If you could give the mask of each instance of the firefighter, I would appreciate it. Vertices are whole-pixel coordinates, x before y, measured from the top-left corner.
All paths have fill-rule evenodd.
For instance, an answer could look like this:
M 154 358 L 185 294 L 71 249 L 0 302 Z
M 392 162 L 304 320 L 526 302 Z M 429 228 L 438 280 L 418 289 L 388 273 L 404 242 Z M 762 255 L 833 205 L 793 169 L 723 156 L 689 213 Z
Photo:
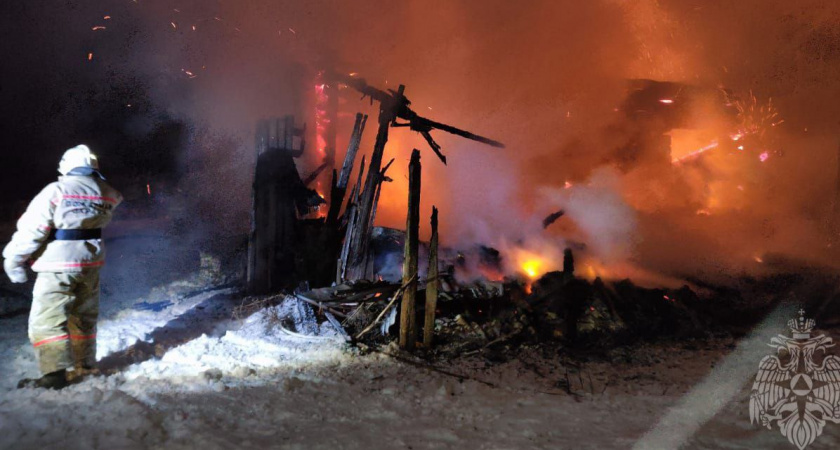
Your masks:
M 29 319 L 28 335 L 37 355 L 41 378 L 22 380 L 18 387 L 36 387 L 60 389 L 68 385 L 66 369 L 73 368 L 82 371 L 94 371 L 96 359 L 96 325 L 99 307 L 100 268 L 104 265 L 105 253 L 100 231 L 110 222 L 114 209 L 122 200 L 121 194 L 105 182 L 100 172 L 97 156 L 85 144 L 66 150 L 59 164 L 58 171 L 62 176 L 42 190 L 32 201 L 17 224 L 17 231 L 3 251 L 5 273 L 14 284 L 28 281 L 25 266 L 30 264 L 37 276 L 33 291 L 33 302 Z

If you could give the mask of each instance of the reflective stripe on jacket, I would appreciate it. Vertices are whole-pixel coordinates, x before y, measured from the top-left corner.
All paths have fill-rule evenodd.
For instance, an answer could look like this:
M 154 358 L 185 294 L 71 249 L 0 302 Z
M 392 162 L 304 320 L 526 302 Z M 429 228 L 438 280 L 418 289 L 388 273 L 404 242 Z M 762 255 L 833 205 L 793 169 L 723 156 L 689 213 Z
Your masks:
M 98 177 L 90 176 L 69 175 L 60 177 L 58 181 L 52 183 L 45 188 L 34 198 L 17 224 L 17 231 L 3 251 L 3 257 L 21 262 L 31 259 L 36 260 L 31 269 L 37 272 L 81 272 L 86 268 L 99 267 L 104 264 L 105 250 L 101 239 L 76 240 L 72 241 L 48 239 L 53 229 L 90 229 L 103 228 L 111 221 L 113 210 L 122 200 L 121 194 Z

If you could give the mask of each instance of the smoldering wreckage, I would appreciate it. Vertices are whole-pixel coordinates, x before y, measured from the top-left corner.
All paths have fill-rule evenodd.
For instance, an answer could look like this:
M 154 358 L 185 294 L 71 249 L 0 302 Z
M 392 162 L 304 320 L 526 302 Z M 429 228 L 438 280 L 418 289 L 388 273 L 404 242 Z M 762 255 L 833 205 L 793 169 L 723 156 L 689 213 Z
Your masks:
M 245 301 L 239 312 L 291 300 L 305 310 L 313 309 L 318 320 L 331 324 L 348 343 L 372 352 L 394 339 L 404 351 L 419 351 L 427 360 L 418 364 L 430 364 L 436 358 L 453 358 L 462 354 L 513 355 L 520 344 L 557 342 L 572 345 L 585 341 L 622 340 L 673 333 L 698 336 L 713 329 L 711 309 L 687 285 L 680 290 L 642 289 L 628 281 L 608 284 L 598 278 L 591 282 L 575 276 L 574 251 L 565 249 L 562 272 L 551 272 L 534 281 L 524 277 L 480 276 L 467 282 L 455 274 L 473 258 L 485 274 L 503 274 L 500 252 L 483 246 L 465 252 L 439 246 L 437 208 L 430 213 L 431 241 L 419 243 L 421 179 L 421 152 L 415 148 L 409 166 L 407 229 L 401 230 L 373 226 L 382 184 L 391 181 L 386 174 L 394 159 L 383 166 L 385 146 L 390 128 L 406 127 L 422 134 L 437 158 L 446 165 L 446 157 L 429 132 L 441 130 L 504 149 L 499 142 L 418 116 L 411 108 L 403 86 L 387 92 L 368 85 L 364 79 L 337 75 L 335 82 L 350 86 L 380 104 L 376 143 L 368 166 L 362 158 L 355 185 L 347 190 L 368 116 L 358 113 L 341 170 L 333 170 L 326 217 L 298 220 L 298 216 L 326 203 L 322 195 L 306 187 L 323 170 L 331 166 L 329 158 L 303 181 L 297 175 L 293 160 L 304 152 L 304 129 L 294 127 L 294 117 L 260 122 L 257 129 L 257 164 L 254 188 L 254 219 L 249 248 L 247 283 L 250 293 L 267 294 L 286 288 L 286 293 Z M 546 228 L 564 215 L 562 210 L 545 217 Z M 289 334 L 301 331 L 284 328 Z
M 537 272 L 540 261 L 526 261 L 517 275 L 504 275 L 503 254 L 488 246 L 458 249 L 441 246 L 438 233 L 438 209 L 431 208 L 431 241 L 419 242 L 421 152 L 415 148 L 409 164 L 407 229 L 403 230 L 373 226 L 383 183 L 392 181 L 386 174 L 394 159 L 381 166 L 390 128 L 406 127 L 421 134 L 442 164 L 448 160 L 429 132 L 441 130 L 503 149 L 502 143 L 421 117 L 410 109 L 404 86 L 384 92 L 357 77 L 333 74 L 335 84 L 353 88 L 380 105 L 375 146 L 368 167 L 363 156 L 353 188 L 348 188 L 368 116 L 358 112 L 344 161 L 334 173 L 325 217 L 297 220 L 298 216 L 327 203 L 322 195 L 306 186 L 333 163 L 329 151 L 322 165 L 301 182 L 292 159 L 303 154 L 305 141 L 295 148 L 295 136 L 302 136 L 305 129 L 295 128 L 293 117 L 261 122 L 257 129 L 258 164 L 255 177 L 253 230 L 250 238 L 247 283 L 250 293 L 264 294 L 284 288 L 284 294 L 254 297 L 243 304 L 242 311 L 287 301 L 315 311 L 318 320 L 331 324 L 348 343 L 368 351 L 379 351 L 392 339 L 404 353 L 401 357 L 418 356 L 415 362 L 434 369 L 434 361 L 476 355 L 492 359 L 512 359 L 523 345 L 547 346 L 559 355 L 593 354 L 646 339 L 677 338 L 691 339 L 723 333 L 743 333 L 768 306 L 743 300 L 740 291 L 696 281 L 678 288 L 646 288 L 635 285 L 631 279 L 604 281 L 600 276 L 582 276 L 575 271 L 575 251 L 587 245 L 574 242 L 563 251 L 562 271 Z M 627 148 L 656 146 L 664 157 L 671 158 L 669 130 L 686 127 L 688 106 L 662 109 L 677 95 L 685 103 L 710 95 L 719 99 L 719 107 L 735 119 L 743 105 L 732 100 L 731 92 L 649 80 L 631 80 L 623 110 L 634 125 Z M 564 209 L 545 215 L 543 229 L 564 218 Z M 715 145 L 668 162 L 668 166 L 692 160 Z M 768 108 L 766 120 L 777 116 Z
M 459 391 L 447 382 L 512 393 L 540 406 L 562 397 L 581 404 L 636 384 L 645 389 L 688 391 L 706 369 L 684 379 L 650 382 L 662 370 L 668 379 L 695 358 L 712 366 L 779 305 L 791 302 L 819 316 L 827 328 L 839 324 L 829 310 L 839 295 L 834 274 L 797 267 L 765 279 L 743 277 L 740 288 L 724 287 L 695 279 L 671 288 L 642 287 L 629 279 L 602 277 L 578 256 L 587 254 L 587 242 L 570 241 L 560 252 L 562 270 L 546 271 L 539 256 L 519 262 L 519 270 L 511 274 L 508 254 L 485 244 L 462 249 L 448 244 L 438 232 L 439 223 L 448 219 L 435 208 L 423 212 L 419 206 L 424 184 L 435 180 L 421 179 L 421 164 L 446 164 L 448 155 L 432 134 L 447 133 L 487 145 L 487 151 L 504 151 L 503 143 L 415 113 L 404 86 L 383 91 L 355 75 L 321 73 L 324 102 L 318 134 L 326 142 L 323 162 L 303 177 L 297 162 L 307 151 L 307 128 L 291 116 L 262 120 L 256 125 L 250 236 L 234 256 L 202 252 L 201 272 L 190 279 L 160 288 L 132 307 L 132 313 L 99 333 L 105 336 L 99 350 L 100 375 L 71 377 L 70 393 L 88 386 L 100 393 L 126 381 L 178 372 L 188 359 L 207 351 L 208 360 L 190 361 L 215 390 L 226 391 L 231 378 L 255 376 L 255 367 L 281 367 L 265 360 L 324 351 L 324 339 L 336 345 L 329 350 L 358 359 L 381 357 L 442 381 L 447 396 Z M 626 141 L 619 151 L 626 155 L 659 153 L 662 171 L 703 158 L 706 152 L 740 152 L 745 139 L 756 139 L 780 120 L 772 105 L 757 107 L 754 98 L 739 101 L 730 91 L 648 80 L 631 80 L 621 112 Z M 408 166 L 406 228 L 396 229 L 375 226 L 383 185 L 392 181 L 388 169 L 405 161 L 389 158 L 386 149 L 390 133 L 419 132 L 429 147 L 413 150 Z M 670 131 L 688 128 L 688 104 L 711 98 L 737 132 L 677 158 L 672 155 Z M 358 112 L 343 162 L 335 159 L 338 88 L 354 90 L 378 106 L 374 146 L 369 157 L 358 157 L 369 117 Z M 121 446 L 165 446 L 195 441 L 181 430 L 149 431 L 144 423 L 144 433 L 107 438 Z M 604 448 L 619 442 L 629 445 L 652 426 L 646 421 L 592 440 L 592 448 Z M 312 380 L 303 375 L 285 378 L 281 390 L 295 401 L 305 401 Z M 549 434 L 512 441 L 514 446 L 571 446 L 574 442 Z M 127 333 L 121 328 L 148 311 L 172 311 L 162 323 L 153 322 Z M 570 220 L 565 210 L 545 211 L 544 230 Z M 512 365 L 537 380 L 524 387 L 503 372 Z M 406 369 L 389 369 L 369 375 L 371 380 L 393 377 L 397 386 Z M 24 426 L 11 436 L 20 443 L 39 441 Z M 23 421 L 0 402 L 0 419 L 12 424 Z M 672 448 L 655 434 L 642 448 Z M 736 412 L 723 411 L 713 432 L 730 431 L 723 423 Z M 312 188 L 315 179 L 327 177 L 331 183 L 326 193 Z M 178 420 L 207 413 L 179 406 Z M 420 221 L 429 221 L 430 241 L 420 241 Z M 376 409 L 365 390 L 352 400 Z M 2 312 L 3 320 L 26 314 L 23 307 Z M 291 349 L 271 346 L 288 337 L 298 341 Z M 692 444 L 712 446 L 700 432 Z M 57 401 L 47 396 L 39 401 L 45 409 Z M 20 299 L 20 292 L 5 289 L 3 296 Z M 298 444 L 307 447 L 311 439 L 299 433 Z M 760 117 L 759 123 L 744 120 L 752 112 Z M 428 393 L 421 393 L 416 403 L 426 405 Z M 211 340 L 223 323 L 230 329 Z M 246 341 L 258 332 L 265 341 Z M 340 382 L 356 383 L 351 372 Z M 578 414 L 574 406 L 564 405 L 571 415 Z M 670 405 L 666 403 L 645 405 L 641 409 Z M 594 406 L 597 416 L 609 412 Z M 503 211 L 507 205 L 486 205 Z M 356 445 L 338 440 L 339 447 Z M 218 446 L 232 443 L 219 438 Z M 272 444 L 257 440 L 256 447 Z

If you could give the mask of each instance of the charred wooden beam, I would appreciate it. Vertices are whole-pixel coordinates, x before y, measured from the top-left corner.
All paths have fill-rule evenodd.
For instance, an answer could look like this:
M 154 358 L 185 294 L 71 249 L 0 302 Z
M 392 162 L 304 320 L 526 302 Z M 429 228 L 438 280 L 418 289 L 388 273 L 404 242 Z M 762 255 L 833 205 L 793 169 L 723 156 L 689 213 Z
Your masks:
M 565 210 L 562 209 L 549 215 L 543 219 L 543 228 L 545 229 L 549 226 L 553 224 L 555 222 L 560 218 L 565 215 Z
M 418 269 L 420 193 L 421 189 L 421 174 L 420 151 L 415 148 L 412 153 L 409 169 L 409 183 L 408 210 L 406 222 L 406 235 L 404 251 L 403 280 L 407 286 L 403 294 L 400 316 L 400 335 L 399 344 L 402 349 L 411 350 L 415 349 L 417 336 L 416 329 L 416 318 L 415 311 L 417 291 L 416 277 Z
M 357 225 L 357 212 L 355 204 L 351 204 L 345 214 L 347 221 L 344 240 L 341 248 L 341 252 L 337 264 L 336 283 L 341 283 L 347 279 L 347 265 L 352 239 Z
M 335 169 L 333 172 L 333 178 L 330 196 L 330 205 L 326 221 L 328 225 L 336 226 L 346 192 L 349 180 L 360 144 L 366 121 L 368 116 L 360 113 L 357 113 L 352 134 L 345 157 L 340 174 L 336 175 Z M 364 168 L 364 158 L 360 171 L 360 175 Z
M 394 294 L 389 302 L 386 306 L 374 320 L 364 329 L 354 337 L 354 340 L 358 340 L 377 325 L 381 319 L 382 319 L 395 303 L 397 299 L 403 295 L 404 291 L 410 283 L 416 281 L 416 275 L 409 280 L 408 279 L 408 283 L 404 283 Z
M 304 186 L 308 186 L 310 184 L 328 167 L 328 163 L 324 162 L 306 177 L 303 181 Z
M 365 160 L 367 156 L 363 155 L 361 163 L 360 168 L 355 186 L 351 196 L 349 202 L 356 204 L 358 204 L 360 195 L 363 177 L 365 172 L 364 170 L 365 166 Z
M 388 139 L 390 123 L 396 118 L 395 108 L 382 106 L 379 116 L 378 130 L 365 184 L 358 206 L 358 222 L 359 226 L 351 243 L 348 267 L 348 279 L 355 280 L 364 278 L 367 267 L 370 237 L 367 233 L 371 225 L 371 216 L 374 205 L 376 192 L 380 182 L 379 178 L 385 147 Z M 406 86 L 400 85 L 396 94 L 402 96 Z
M 372 233 L 377 213 L 378 207 L 378 203 L 381 195 L 382 183 L 388 181 L 393 181 L 385 175 L 387 171 L 395 159 L 391 159 L 387 165 L 380 171 L 379 180 L 373 206 L 373 210 L 371 214 L 371 218 L 369 228 L 366 233 L 370 236 Z
M 400 85 L 397 91 L 390 90 L 386 92 L 369 85 L 361 78 L 356 78 L 341 74 L 333 74 L 334 78 L 376 101 L 380 102 L 382 111 L 387 110 L 391 118 L 392 126 L 404 126 L 420 133 L 426 138 L 432 148 L 445 163 L 445 158 L 440 152 L 440 147 L 431 139 L 430 132 L 437 129 L 498 148 L 505 148 L 503 143 L 448 125 L 419 116 L 409 106 L 411 102 L 404 95 L 404 86 Z M 405 120 L 408 123 L 396 123 L 397 118 Z
M 360 144 L 368 116 L 357 112 L 355 120 L 354 127 L 345 157 L 337 186 L 346 189 L 349 179 Z
M 427 278 L 424 328 L 423 339 L 423 343 L 427 349 L 432 347 L 433 341 L 439 282 L 438 277 L 438 210 L 433 206 L 431 220 L 431 232 L 429 256 L 429 264 Z

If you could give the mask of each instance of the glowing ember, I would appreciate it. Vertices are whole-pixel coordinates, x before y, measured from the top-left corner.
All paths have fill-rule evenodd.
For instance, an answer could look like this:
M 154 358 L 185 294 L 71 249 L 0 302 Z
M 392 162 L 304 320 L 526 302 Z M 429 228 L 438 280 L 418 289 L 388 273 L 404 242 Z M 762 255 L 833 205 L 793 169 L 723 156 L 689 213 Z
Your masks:
M 665 104 L 673 104 L 674 102 L 674 100 L 672 99 L 660 99 L 659 102 Z
M 673 164 L 678 164 L 686 160 L 692 159 L 697 157 L 702 154 L 719 146 L 719 144 L 716 140 L 708 145 L 678 158 L 673 158 L 672 161 Z
M 107 28 L 104 26 L 94 26 L 93 28 L 92 26 L 92 31 L 104 30 Z
M 541 275 L 543 271 L 543 262 L 539 259 L 528 259 L 521 264 L 521 269 L 528 279 L 524 287 L 525 292 L 530 295 L 532 292 L 532 285 L 533 281 L 537 279 Z
M 574 186 L 573 185 L 571 182 L 567 181 L 565 181 L 564 185 L 564 189 L 569 189 Z
M 173 22 L 170 22 L 170 23 L 173 28 L 173 29 L 177 29 L 177 25 Z
M 146 185 L 147 195 L 151 195 L 150 183 Z
M 536 251 L 520 247 L 516 247 L 505 250 L 506 258 L 510 265 L 506 269 L 521 276 L 528 283 L 535 281 L 548 272 L 554 270 L 562 266 L 562 255 L 558 254 L 551 248 L 541 248 L 537 247 Z M 501 280 L 505 277 L 502 272 L 493 278 L 497 280 Z M 489 275 L 484 271 L 481 272 L 485 275 Z
M 88 61 L 91 61 L 93 58 L 93 53 L 88 53 Z
M 525 261 L 522 265 L 522 270 L 529 278 L 534 279 L 540 274 L 540 270 L 542 265 L 542 261 L 535 259 Z
M 759 159 L 761 162 L 765 162 L 769 157 L 769 154 L 766 150 L 759 155 Z

